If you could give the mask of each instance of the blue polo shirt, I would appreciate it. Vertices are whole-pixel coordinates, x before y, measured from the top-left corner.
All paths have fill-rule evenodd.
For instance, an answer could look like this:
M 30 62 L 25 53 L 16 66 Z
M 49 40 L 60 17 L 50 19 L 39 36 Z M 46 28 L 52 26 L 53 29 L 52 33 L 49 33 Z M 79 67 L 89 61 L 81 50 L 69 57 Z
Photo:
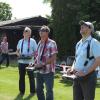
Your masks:
M 78 71 L 82 71 L 87 70 L 91 67 L 92 67 L 93 64 L 95 60 L 95 58 L 100 57 L 100 42 L 90 36 L 84 41 L 82 41 L 82 39 L 77 43 L 76 48 L 76 53 L 75 51 L 76 56 L 76 60 L 73 65 L 74 69 Z M 89 41 L 91 41 L 90 44 L 90 49 L 89 53 L 90 51 L 90 56 L 94 56 L 94 59 L 88 61 L 88 62 L 87 66 L 84 66 L 84 64 L 87 59 L 87 48 Z
M 17 45 L 17 51 L 19 48 L 20 51 L 19 52 L 22 56 L 22 54 L 27 56 L 28 55 L 29 56 L 33 54 L 37 49 L 37 44 L 35 40 L 31 38 L 30 39 L 30 44 L 29 53 L 28 50 L 28 44 L 29 40 L 28 39 L 24 39 L 24 42 L 23 39 L 19 40 L 19 41 Z M 29 64 L 30 62 L 34 62 L 34 57 L 31 57 L 33 58 L 28 60 L 24 59 L 25 60 L 22 59 L 18 60 L 18 64 L 19 63 Z M 23 49 L 21 53 L 22 43 L 23 41 Z

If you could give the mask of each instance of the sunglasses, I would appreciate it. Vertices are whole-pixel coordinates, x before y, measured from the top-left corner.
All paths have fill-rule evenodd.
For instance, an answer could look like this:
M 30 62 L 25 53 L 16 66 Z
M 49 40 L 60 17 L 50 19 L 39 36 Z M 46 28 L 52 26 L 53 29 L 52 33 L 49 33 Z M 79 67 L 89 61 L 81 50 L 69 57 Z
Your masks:
M 30 31 L 26 30 L 23 32 L 26 33 Z
M 49 32 L 49 30 L 47 29 L 40 29 L 39 32 Z

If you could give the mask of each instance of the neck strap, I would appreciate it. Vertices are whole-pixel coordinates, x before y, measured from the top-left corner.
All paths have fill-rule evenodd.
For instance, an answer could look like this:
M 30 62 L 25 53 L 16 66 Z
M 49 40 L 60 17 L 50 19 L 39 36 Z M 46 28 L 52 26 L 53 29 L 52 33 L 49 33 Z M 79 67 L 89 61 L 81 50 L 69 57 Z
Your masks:
M 30 44 L 30 37 L 28 40 L 28 47 L 27 51 L 29 54 Z M 23 39 L 21 47 L 21 53 L 23 53 L 23 49 L 24 39 Z

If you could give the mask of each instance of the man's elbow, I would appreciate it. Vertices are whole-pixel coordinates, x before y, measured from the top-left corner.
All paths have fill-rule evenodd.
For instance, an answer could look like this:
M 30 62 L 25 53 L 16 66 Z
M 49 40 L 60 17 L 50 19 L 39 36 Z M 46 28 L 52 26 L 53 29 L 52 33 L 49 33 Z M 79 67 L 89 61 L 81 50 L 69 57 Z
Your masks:
M 100 66 L 100 56 L 98 57 L 97 57 L 95 61 L 97 64 L 97 66 Z

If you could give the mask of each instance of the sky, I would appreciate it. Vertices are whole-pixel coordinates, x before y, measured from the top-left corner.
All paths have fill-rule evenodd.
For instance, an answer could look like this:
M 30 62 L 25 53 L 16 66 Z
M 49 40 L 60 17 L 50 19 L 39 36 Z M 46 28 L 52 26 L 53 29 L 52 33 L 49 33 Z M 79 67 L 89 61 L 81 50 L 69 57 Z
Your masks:
M 12 8 L 12 15 L 13 13 L 12 19 L 17 18 L 17 19 L 22 18 L 32 17 L 36 16 L 40 16 L 40 15 L 44 17 L 47 15 L 51 15 L 51 9 L 50 4 L 45 4 L 44 5 L 43 0 L 0 0 L 0 2 L 5 2 L 9 4 L 10 4 L 10 5 Z

